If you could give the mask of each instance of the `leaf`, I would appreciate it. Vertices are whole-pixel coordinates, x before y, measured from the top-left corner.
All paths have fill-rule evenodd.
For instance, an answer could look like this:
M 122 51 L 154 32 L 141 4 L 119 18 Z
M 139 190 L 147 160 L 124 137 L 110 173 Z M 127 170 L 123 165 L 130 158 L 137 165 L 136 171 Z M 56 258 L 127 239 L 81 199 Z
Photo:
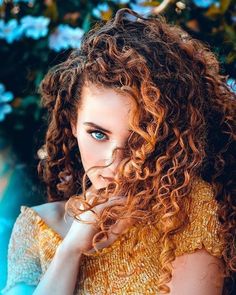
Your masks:
M 150 6 L 155 7 L 161 4 L 162 1 L 149 1 L 151 2 L 147 1 L 143 1 L 145 2 L 141 2 L 140 5 L 141 6 L 147 6 L 152 7 Z
M 211 19 L 215 19 L 221 15 L 222 13 L 221 8 L 216 6 L 217 5 L 214 5 L 210 6 L 210 7 L 205 14 L 205 16 L 206 16 Z
M 222 14 L 226 12 L 229 7 L 231 3 L 231 0 L 221 0 L 220 2 L 221 6 L 220 4 L 220 9 Z
M 198 32 L 200 32 L 200 29 L 198 21 L 195 19 L 191 19 L 193 20 L 188 21 L 186 24 L 187 27 L 193 31 Z
M 227 64 L 229 64 L 233 63 L 236 59 L 236 52 L 231 52 L 226 56 L 226 60 Z
M 37 88 L 40 84 L 44 76 L 44 73 L 42 71 L 38 71 L 37 74 L 36 79 L 35 77 L 35 82 L 34 83 Z
M 34 117 L 35 121 L 39 121 L 41 117 L 42 113 L 41 114 L 41 109 L 40 108 L 36 108 L 34 112 Z
M 210 7 L 205 14 L 207 16 L 210 18 L 215 19 L 220 15 L 222 15 L 226 12 L 229 7 L 231 3 L 231 0 L 223 0 L 221 1 L 220 2 L 220 6 L 219 6 L 215 4 L 210 6 Z
M 106 11 L 102 11 L 101 14 L 103 20 L 107 21 L 111 19 L 112 15 L 112 11 L 110 8 Z
M 39 105 L 39 101 L 37 96 L 30 95 L 25 97 L 21 100 L 21 108 L 26 109 L 31 106 L 33 105 L 37 105 L 37 106 Z
M 236 33 L 233 27 L 230 26 L 225 24 L 224 27 L 225 34 L 231 41 L 232 39 L 232 44 L 235 40 L 236 42 Z
M 44 14 L 46 16 L 50 18 L 51 20 L 56 21 L 58 18 L 58 11 L 56 1 L 50 1 L 50 2 L 46 8 Z
M 91 18 L 91 14 L 89 13 L 87 13 L 86 18 L 85 16 L 84 20 L 82 24 L 82 29 L 85 31 L 83 32 L 88 32 L 88 31 L 90 27 Z
M 17 108 L 21 106 L 21 101 L 22 99 L 18 97 L 16 97 L 12 103 L 12 106 L 15 108 Z

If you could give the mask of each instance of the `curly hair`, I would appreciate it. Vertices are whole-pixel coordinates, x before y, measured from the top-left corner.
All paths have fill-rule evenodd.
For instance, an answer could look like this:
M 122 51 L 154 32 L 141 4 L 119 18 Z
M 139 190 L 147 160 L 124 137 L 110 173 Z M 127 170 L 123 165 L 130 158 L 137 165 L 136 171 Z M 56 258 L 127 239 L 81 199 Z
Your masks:
M 40 86 L 43 104 L 48 109 L 49 121 L 45 144 L 47 155 L 39 164 L 39 172 L 46 184 L 49 201 L 69 200 L 72 216 L 78 216 L 81 212 L 77 206 L 77 202 L 85 202 L 87 211 L 99 203 L 107 201 L 110 196 L 121 194 L 127 196 L 127 202 L 122 206 L 115 206 L 103 211 L 98 221 L 102 233 L 107 233 L 112 222 L 124 218 L 133 217 L 138 224 L 154 223 L 157 215 L 163 226 L 160 242 L 162 245 L 161 274 L 156 283 L 161 293 L 170 292 L 166 284 L 171 279 L 171 263 L 176 258 L 171 243 L 171 235 L 186 225 L 187 213 L 182 210 L 182 204 L 187 199 L 192 187 L 193 179 L 197 176 L 212 184 L 215 191 L 215 198 L 219 205 L 219 216 L 226 244 L 223 256 L 226 268 L 226 276 L 233 277 L 236 270 L 236 251 L 235 242 L 236 226 L 235 171 L 235 95 L 226 83 L 227 77 L 220 74 L 220 67 L 216 58 L 207 46 L 192 38 L 181 28 L 168 24 L 163 17 L 145 18 L 126 8 L 118 11 L 113 19 L 105 23 L 99 23 L 84 37 L 80 49 L 73 50 L 67 60 L 52 68 L 45 77 Z M 132 132 L 125 147 L 124 157 L 120 163 L 114 181 L 104 189 L 98 191 L 99 198 L 91 205 L 86 204 L 85 192 L 90 183 L 83 168 L 76 138 L 72 135 L 71 122 L 76 122 L 77 110 L 81 103 L 81 89 L 86 82 L 113 89 L 131 96 L 133 104 L 130 124 Z M 95 245 L 100 235 L 96 235 L 93 241 Z M 75 197 L 83 191 L 83 198 Z

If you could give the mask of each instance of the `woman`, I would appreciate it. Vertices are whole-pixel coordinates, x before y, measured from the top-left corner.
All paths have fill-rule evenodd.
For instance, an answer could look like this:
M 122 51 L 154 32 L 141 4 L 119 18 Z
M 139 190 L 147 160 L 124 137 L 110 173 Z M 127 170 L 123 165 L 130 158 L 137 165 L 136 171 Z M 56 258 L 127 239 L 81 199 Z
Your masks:
M 230 293 L 231 281 L 225 278 L 233 277 L 235 269 L 235 202 L 233 198 L 235 160 L 233 156 L 235 133 L 233 122 L 235 111 L 235 96 L 227 86 L 225 77 L 219 75 L 219 65 L 212 53 L 198 41 L 193 39 L 180 29 L 165 23 L 162 18 L 146 19 L 128 9 L 120 9 L 112 20 L 91 30 L 83 41 L 80 50 L 74 50 L 66 61 L 53 68 L 42 81 L 40 89 L 44 105 L 49 110 L 49 125 L 46 137 L 46 155 L 39 165 L 39 171 L 46 183 L 49 203 L 31 208 L 23 206 L 14 227 L 9 247 L 9 275 L 4 294 L 120 294 L 189 294 L 213 295 Z

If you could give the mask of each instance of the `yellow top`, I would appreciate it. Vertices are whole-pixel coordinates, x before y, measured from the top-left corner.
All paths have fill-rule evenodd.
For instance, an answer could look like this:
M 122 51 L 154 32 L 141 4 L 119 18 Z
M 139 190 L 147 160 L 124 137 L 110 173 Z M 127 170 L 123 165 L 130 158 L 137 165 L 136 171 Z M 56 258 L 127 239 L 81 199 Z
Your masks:
M 126 233 L 122 235 L 108 248 L 104 248 L 100 254 L 96 254 L 92 256 L 83 256 L 81 262 L 77 284 L 74 294 L 157 294 L 157 289 L 155 283 L 159 273 L 159 263 L 160 249 L 157 238 L 157 227 L 148 225 L 147 230 L 143 231 L 138 231 L 137 227 L 133 226 Z M 57 247 L 62 241 L 60 235 L 50 228 L 32 208 L 21 206 L 21 213 L 16 220 L 10 240 L 8 252 L 8 278 L 6 287 L 2 290 L 3 294 L 17 283 L 22 282 L 31 285 L 37 285 L 43 275 L 46 271 L 54 255 Z M 190 194 L 191 202 L 189 212 L 190 224 L 181 232 L 175 234 L 173 239 L 177 246 L 175 254 L 178 256 L 184 253 L 191 253 L 198 249 L 204 248 L 211 254 L 217 257 L 221 257 L 224 246 L 224 241 L 219 235 L 220 224 L 217 217 L 217 204 L 214 199 L 213 190 L 210 184 L 198 178 Z M 143 236 L 148 232 L 148 245 L 144 245 Z M 137 243 L 134 244 L 135 237 L 138 237 Z

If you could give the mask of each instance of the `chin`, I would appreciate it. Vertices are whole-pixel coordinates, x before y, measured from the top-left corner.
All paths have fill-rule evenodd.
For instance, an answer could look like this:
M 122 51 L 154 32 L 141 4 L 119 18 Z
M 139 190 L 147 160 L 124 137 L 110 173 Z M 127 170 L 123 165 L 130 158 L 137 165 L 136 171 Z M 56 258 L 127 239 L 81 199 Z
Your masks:
M 98 176 L 95 181 L 92 182 L 94 187 L 96 190 L 104 188 L 109 184 L 109 181 L 105 179 L 101 176 Z

